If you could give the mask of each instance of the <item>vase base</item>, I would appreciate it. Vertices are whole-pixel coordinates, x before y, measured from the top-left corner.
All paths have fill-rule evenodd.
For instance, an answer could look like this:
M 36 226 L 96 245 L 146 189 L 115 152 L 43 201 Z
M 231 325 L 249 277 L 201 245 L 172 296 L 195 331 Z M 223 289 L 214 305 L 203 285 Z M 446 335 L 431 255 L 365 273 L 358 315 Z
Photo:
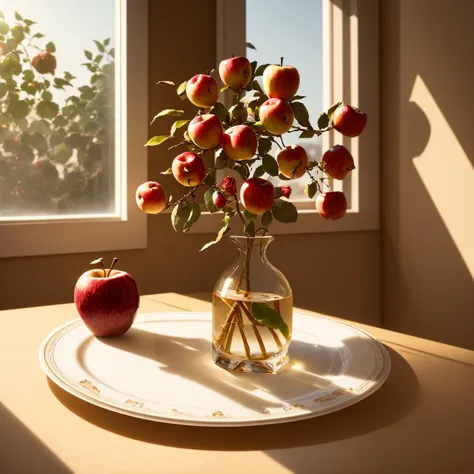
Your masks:
M 272 358 L 264 360 L 243 359 L 227 355 L 229 354 L 224 354 L 217 350 L 213 344 L 212 352 L 213 354 L 213 359 L 216 365 L 230 372 L 237 373 L 265 373 L 274 374 L 278 372 L 289 362 L 288 351 L 286 351 Z

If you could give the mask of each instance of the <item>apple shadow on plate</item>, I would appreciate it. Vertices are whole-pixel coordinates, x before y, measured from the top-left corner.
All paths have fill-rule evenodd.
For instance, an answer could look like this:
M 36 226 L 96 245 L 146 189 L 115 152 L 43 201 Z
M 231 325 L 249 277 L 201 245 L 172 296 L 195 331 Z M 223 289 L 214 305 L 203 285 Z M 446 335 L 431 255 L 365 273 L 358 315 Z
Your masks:
M 391 359 L 391 372 L 385 384 L 376 392 L 367 398 L 338 412 L 301 421 L 269 425 L 242 427 L 203 427 L 179 425 L 149 421 L 124 415 L 94 406 L 66 392 L 48 379 L 51 391 L 62 404 L 74 413 L 94 425 L 120 435 L 149 443 L 189 449 L 254 451 L 316 445 L 350 438 L 381 429 L 402 419 L 416 406 L 419 388 L 415 373 L 406 360 L 393 349 L 386 347 Z M 158 362 L 168 364 L 166 346 L 176 354 L 176 350 L 182 350 L 183 359 L 178 363 L 173 355 L 173 372 L 216 390 L 251 409 L 260 410 L 262 401 L 250 393 L 257 385 L 282 399 L 298 390 L 308 390 L 309 386 L 322 388 L 327 381 L 319 378 L 316 373 L 330 373 L 338 370 L 339 363 L 319 366 L 317 362 L 309 376 L 297 380 L 295 388 L 281 383 L 276 379 L 284 376 L 284 370 L 275 376 L 263 374 L 234 374 L 235 386 L 224 384 L 202 367 L 202 360 L 195 356 L 191 357 L 185 346 L 171 338 L 133 328 L 127 338 L 101 339 L 104 343 L 148 357 L 152 356 Z M 186 339 L 186 346 L 190 345 L 201 352 L 202 356 L 213 366 L 209 352 L 209 342 L 202 339 Z M 160 338 L 160 351 L 155 355 L 146 349 L 147 344 L 136 344 L 136 339 Z M 291 356 L 296 358 L 305 352 L 303 342 L 297 341 L 292 347 Z M 358 343 L 356 339 L 344 341 L 348 345 Z

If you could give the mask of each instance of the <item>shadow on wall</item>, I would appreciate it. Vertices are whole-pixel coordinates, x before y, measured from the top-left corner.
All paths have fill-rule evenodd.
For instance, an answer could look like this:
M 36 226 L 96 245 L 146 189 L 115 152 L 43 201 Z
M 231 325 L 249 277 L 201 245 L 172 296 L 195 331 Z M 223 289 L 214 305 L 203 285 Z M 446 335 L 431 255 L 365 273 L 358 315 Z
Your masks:
M 474 70 L 466 66 L 473 63 L 474 39 L 470 33 L 470 19 L 474 13 L 474 3 L 462 1 L 457 9 L 448 2 L 390 0 L 381 4 L 382 96 L 382 178 L 383 292 L 384 326 L 390 329 L 472 349 L 474 345 L 474 214 L 471 208 L 474 201 L 474 186 L 468 186 L 469 182 L 474 184 L 474 142 L 469 117 L 471 113 L 468 97 L 474 80 Z M 449 40 L 456 36 L 456 48 Z

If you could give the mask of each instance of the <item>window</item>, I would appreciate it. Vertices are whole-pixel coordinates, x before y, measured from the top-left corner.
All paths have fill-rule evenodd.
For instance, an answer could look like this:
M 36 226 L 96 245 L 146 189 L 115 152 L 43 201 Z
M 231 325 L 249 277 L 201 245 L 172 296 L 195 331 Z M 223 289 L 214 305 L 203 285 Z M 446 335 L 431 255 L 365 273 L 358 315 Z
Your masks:
M 344 181 L 330 183 L 332 189 L 344 191 L 348 202 L 348 212 L 344 219 L 330 223 L 316 216 L 314 202 L 303 196 L 304 178 L 291 182 L 295 191 L 291 198 L 300 211 L 297 224 L 287 225 L 273 222 L 272 233 L 301 233 L 377 229 L 379 225 L 379 180 L 378 73 L 378 0 L 296 0 L 289 2 L 282 0 L 249 0 L 238 2 L 217 0 L 217 62 L 233 55 L 244 55 L 260 63 L 277 62 L 280 56 L 284 56 L 286 62 L 300 69 L 301 85 L 298 94 L 308 96 L 304 99 L 314 125 L 319 114 L 341 99 L 359 107 L 368 113 L 369 119 L 368 125 L 363 135 L 356 139 L 348 139 L 335 132 L 324 133 L 320 139 L 300 141 L 312 158 L 320 161 L 321 153 L 336 144 L 342 144 L 350 150 L 355 160 L 356 168 Z M 219 227 L 218 215 L 206 215 L 192 228 L 196 232 L 206 232 Z M 246 43 L 251 43 L 257 49 L 246 48 Z
M 60 0 L 45 0 L 40 4 L 32 0 L 0 1 L 0 92 L 0 256 L 12 256 L 138 248 L 146 247 L 146 220 L 129 195 L 146 177 L 146 152 L 143 146 L 147 139 L 147 31 L 147 2 L 119 0 L 64 2 Z M 144 74 L 126 74 L 140 69 Z M 133 165 L 127 156 L 133 156 Z

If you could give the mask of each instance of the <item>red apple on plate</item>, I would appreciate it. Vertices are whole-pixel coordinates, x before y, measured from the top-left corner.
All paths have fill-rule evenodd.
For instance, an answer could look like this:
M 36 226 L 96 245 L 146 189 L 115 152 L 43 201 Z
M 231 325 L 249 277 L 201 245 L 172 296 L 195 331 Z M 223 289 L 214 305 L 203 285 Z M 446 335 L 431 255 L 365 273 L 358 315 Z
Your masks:
M 101 263 L 103 268 L 86 271 L 77 281 L 74 292 L 74 299 L 78 313 L 88 329 L 97 337 L 120 336 L 126 333 L 133 324 L 138 307 L 140 298 L 138 288 L 133 278 L 126 272 L 112 269 L 118 259 L 114 258 L 110 269 L 106 270 L 102 258 L 90 263 L 94 264 Z

